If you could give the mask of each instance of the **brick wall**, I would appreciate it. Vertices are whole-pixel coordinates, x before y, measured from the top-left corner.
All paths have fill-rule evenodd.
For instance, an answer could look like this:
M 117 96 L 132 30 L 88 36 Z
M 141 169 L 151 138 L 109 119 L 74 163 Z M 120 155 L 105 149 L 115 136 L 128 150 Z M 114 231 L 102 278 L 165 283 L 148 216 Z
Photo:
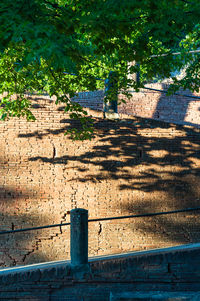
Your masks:
M 36 123 L 14 118 L 0 124 L 0 230 L 21 228 L 65 222 L 69 221 L 68 211 L 73 208 L 80 207 L 88 209 L 90 218 L 144 213 L 179 209 L 199 206 L 199 196 L 200 192 L 199 181 L 199 129 L 191 126 L 181 126 L 121 114 L 122 121 L 114 122 L 102 119 L 102 112 L 88 109 L 89 114 L 93 117 L 95 124 L 95 138 L 91 141 L 72 141 L 63 133 L 73 124 L 62 108 L 55 106 L 54 101 L 46 96 L 41 97 L 33 96 L 33 111 L 37 119 Z M 192 242 L 198 242 L 200 237 L 200 225 L 198 212 L 156 217 L 91 223 L 89 227 L 89 256 L 101 255 L 148 249 L 159 247 L 172 246 Z M 0 267 L 9 266 L 69 258 L 69 227 L 63 227 L 16 234 L 0 235 Z M 89 106 L 95 96 L 95 102 L 98 108 L 102 108 L 102 91 L 83 93 L 80 100 L 85 106 Z
M 174 95 L 168 96 L 164 93 L 159 92 L 150 90 L 143 89 L 138 93 L 135 92 L 130 100 L 127 100 L 127 104 L 121 104 L 119 107 L 119 113 L 122 113 L 157 120 L 176 123 L 176 124 L 189 125 L 200 127 L 200 99 L 190 98 L 182 96 Z M 156 89 L 161 90 L 168 90 L 169 84 L 165 83 L 154 83 L 146 85 L 147 87 Z M 176 93 L 185 94 L 191 96 L 200 96 L 200 93 L 192 93 L 189 91 L 180 91 Z M 124 97 L 121 95 L 119 95 L 119 99 Z
M 123 95 L 119 95 L 119 100 L 124 98 L 127 102 L 118 106 L 118 110 L 119 114 L 123 114 L 147 118 L 184 125 L 189 125 L 194 126 L 200 128 L 200 99 L 191 98 L 183 96 L 184 95 L 195 96 L 200 96 L 200 92 L 198 93 L 196 92 L 192 93 L 189 91 L 180 91 L 176 93 L 184 94 L 181 96 L 175 95 L 166 96 L 166 93 L 162 93 L 157 91 L 142 89 L 140 93 L 133 92 L 131 99 L 126 99 Z M 89 92 L 79 93 L 78 97 L 73 99 L 85 107 L 87 107 L 96 110 L 103 111 L 103 99 L 104 95 L 103 91 L 96 91 L 94 92 Z M 169 83 L 153 83 L 146 85 L 147 87 L 160 90 L 168 90 Z
M 95 110 L 102 111 L 103 109 L 103 105 L 104 91 L 102 90 L 98 90 L 100 91 L 86 92 L 81 92 L 77 94 L 79 95 L 73 98 L 74 101 L 79 103 L 80 104 L 84 107 L 89 108 Z

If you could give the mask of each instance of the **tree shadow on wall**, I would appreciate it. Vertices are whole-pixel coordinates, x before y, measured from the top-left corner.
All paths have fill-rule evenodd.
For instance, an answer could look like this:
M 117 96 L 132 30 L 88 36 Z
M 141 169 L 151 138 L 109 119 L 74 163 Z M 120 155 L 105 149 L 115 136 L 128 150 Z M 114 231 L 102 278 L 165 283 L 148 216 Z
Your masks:
M 18 135 L 19 138 L 32 138 L 34 137 L 41 140 L 45 137 L 51 135 L 56 136 L 54 135 L 64 134 L 67 130 L 71 129 L 76 128 L 80 130 L 81 126 L 81 125 L 80 121 L 76 120 L 67 119 L 63 119 L 59 122 L 67 125 L 59 129 L 46 129 L 43 131 L 42 132 L 38 130 L 31 133 L 21 134 Z M 61 108 L 58 108 L 58 112 L 60 109 Z
M 200 154 L 200 132 L 198 128 L 187 127 L 156 121 L 140 118 L 127 119 L 116 122 L 95 118 L 96 138 L 98 142 L 91 150 L 85 152 L 79 156 L 67 154 L 54 158 L 43 157 L 39 156 L 32 157 L 28 160 L 33 161 L 38 161 L 61 165 L 67 168 L 68 163 L 73 162 L 77 162 L 76 169 L 79 175 L 72 180 L 82 183 L 94 183 L 98 184 L 104 181 L 116 181 L 119 190 L 125 192 L 130 191 L 131 196 L 128 200 L 124 199 L 120 206 L 122 214 L 133 214 L 166 211 L 199 206 L 200 192 L 199 188 L 200 168 L 199 164 Z M 156 223 L 145 223 L 140 227 L 145 227 L 145 231 L 151 233 L 155 233 L 155 227 L 161 227 L 164 231 L 160 235 L 164 237 L 168 232 L 171 240 L 178 244 L 188 241 L 193 242 L 200 239 L 200 234 L 192 236 L 188 234 L 187 239 L 180 235 L 172 234 L 171 228 L 176 229 L 175 233 L 187 231 L 183 229 L 184 223 L 188 226 L 187 233 L 195 229 L 194 234 L 200 231 L 200 222 L 198 219 L 198 211 L 184 216 L 192 216 L 189 226 L 186 222 L 180 221 L 178 216 L 176 221 L 168 222 L 168 217 L 165 218 L 159 217 Z M 64 122 L 69 124 L 58 131 L 59 133 L 74 125 L 67 118 Z M 49 130 L 45 135 L 57 133 Z M 139 197 L 141 194 L 145 196 L 140 201 Z M 91 170 L 88 166 L 92 166 Z
M 195 96 L 192 92 L 188 90 L 184 91 L 185 90 L 181 90 L 176 93 L 181 95 L 179 96 L 175 94 L 168 96 L 164 93 L 161 93 L 156 107 L 152 119 L 159 120 L 169 122 L 174 122 L 180 124 L 191 125 L 200 128 L 200 112 L 199 114 L 200 106 L 200 99 L 192 98 L 194 96 Z M 162 90 L 167 91 L 169 84 L 161 84 Z M 149 93 L 153 93 L 152 91 L 148 91 Z M 183 95 L 191 96 L 191 98 L 189 97 Z M 192 102 L 196 102 L 193 105 Z M 190 108 L 191 106 L 192 104 L 192 108 Z

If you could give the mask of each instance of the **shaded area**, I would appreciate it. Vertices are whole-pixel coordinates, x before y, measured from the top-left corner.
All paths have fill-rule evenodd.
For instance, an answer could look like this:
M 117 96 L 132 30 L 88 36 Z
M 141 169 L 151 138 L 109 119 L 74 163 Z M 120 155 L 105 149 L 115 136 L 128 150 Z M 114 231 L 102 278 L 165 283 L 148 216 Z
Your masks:
M 200 106 L 200 100 L 182 96 L 184 95 L 193 96 L 192 92 L 188 90 L 186 91 L 180 91 L 180 94 L 184 94 L 183 95 L 177 96 L 179 95 L 173 95 L 167 96 L 166 93 L 161 93 L 156 107 L 154 113 L 152 117 L 153 119 L 166 121 L 170 122 L 174 122 L 180 124 L 195 126 L 200 128 L 200 112 L 199 114 Z M 163 84 L 161 84 L 161 90 L 167 91 L 169 85 Z M 192 110 L 190 107 L 192 104 Z M 196 122 L 194 121 L 198 121 L 198 123 Z
M 123 176 L 115 173 L 123 167 L 127 167 L 136 166 L 142 164 L 156 164 L 160 166 L 178 166 L 183 168 L 183 171 L 173 173 L 174 175 L 181 176 L 192 173 L 198 175 L 200 170 L 199 168 L 193 168 L 193 172 L 190 168 L 193 163 L 193 159 L 200 159 L 200 141 L 199 143 L 200 133 L 199 129 L 184 127 L 177 125 L 171 124 L 139 118 L 137 118 L 137 122 L 134 120 L 126 120 L 117 122 L 105 121 L 100 119 L 95 123 L 97 139 L 101 141 L 101 145 L 94 146 L 92 150 L 84 153 L 83 155 L 77 156 L 66 155 L 54 158 L 36 156 L 29 159 L 31 161 L 41 160 L 43 162 L 49 162 L 53 164 L 67 164 L 67 161 L 76 161 L 86 164 L 88 163 L 100 166 L 102 171 L 109 171 L 109 177 L 119 178 Z M 42 134 L 39 131 L 28 134 L 20 134 L 19 137 L 37 137 L 42 138 L 50 134 L 56 135 L 64 132 L 75 124 L 56 130 L 46 130 Z M 172 128 L 172 136 L 163 138 L 163 128 L 167 130 Z M 153 169 L 147 174 L 141 175 L 140 179 L 145 178 L 149 176 L 155 178 L 160 177 L 153 174 Z M 167 151 L 161 158 L 158 152 Z M 130 174 L 124 179 L 135 179 Z M 179 136 L 173 134 L 175 130 L 180 131 Z M 148 130 L 148 133 L 138 133 L 143 130 Z M 156 130 L 154 138 L 152 135 L 152 130 Z M 91 160 L 96 158 L 101 159 L 97 161 Z M 71 124 L 71 119 L 65 121 Z M 195 144 L 194 148 L 191 144 Z M 108 158 L 112 155 L 112 159 Z M 165 133 L 170 136 L 170 133 Z M 159 134 L 160 129 L 162 132 Z M 85 179 L 87 182 L 89 179 Z
M 59 121 L 61 122 L 60 123 L 68 124 L 66 126 L 61 128 L 52 130 L 53 129 L 46 129 L 43 131 L 38 130 L 31 133 L 21 134 L 18 135 L 19 138 L 30 138 L 34 137 L 40 139 L 41 139 L 47 136 L 52 135 L 58 135 L 62 133 L 65 133 L 67 130 L 75 128 L 80 129 L 81 125 L 81 123 L 77 120 L 67 119 L 63 119 Z
M 15 204 L 17 200 L 23 200 L 28 198 L 30 199 L 34 199 L 37 195 L 37 193 L 32 191 L 27 188 L 21 187 L 22 188 L 11 186 L 12 185 L 7 185 L 1 186 L 0 184 L 0 201 L 2 205 L 2 202 L 6 202 L 7 204 L 11 203 L 11 205 Z M 5 207 L 4 209 L 6 209 Z
M 43 262 L 47 260 L 47 257 L 39 251 L 39 245 L 41 233 L 28 232 L 26 233 L 20 233 L 8 234 L 0 235 L 0 253 L 1 251 L 0 266 L 3 267 L 20 265 L 24 264 L 36 262 Z M 37 224 L 38 218 L 31 217 L 28 215 L 21 213 L 17 216 L 1 214 L 1 221 L 2 219 L 7 222 L 0 226 L 0 230 L 6 230 L 11 229 L 13 230 L 20 227 L 25 227 L 29 225 Z
M 1 183 L 3 178 L 6 184 L 0 185 L 0 231 L 13 230 L 28 227 L 32 227 L 39 224 L 49 224 L 49 217 L 40 212 L 40 215 L 33 215 L 28 212 L 28 208 L 34 205 L 35 200 L 40 197 L 40 193 L 34 189 L 26 187 L 22 184 L 16 183 L 12 185 L 6 183 L 10 182 L 8 176 L 15 178 L 14 172 L 20 167 L 16 164 L 6 162 L 2 159 L 0 160 L 1 178 Z M 41 251 L 41 241 L 47 240 L 51 240 L 59 234 L 59 229 L 52 231 L 34 231 L 23 233 L 6 234 L 0 235 L 0 266 L 3 267 L 20 265 L 37 262 L 43 262 L 47 260 L 47 257 L 45 253 Z M 5 173 L 8 178 L 4 178 Z
M 119 202 L 120 209 L 123 214 L 132 214 L 164 211 L 199 206 L 200 192 L 199 184 L 200 172 L 200 130 L 196 128 L 188 127 L 140 118 L 127 119 L 116 122 L 100 119 L 102 118 L 94 118 L 96 133 L 96 139 L 91 150 L 83 152 L 79 155 L 71 155 L 69 151 L 61 156 L 53 158 L 38 156 L 31 157 L 29 161 L 39 161 L 56 165 L 63 165 L 65 171 L 71 162 L 78 163 L 72 167 L 78 172 L 76 177 L 67 182 L 74 181 L 80 183 L 94 183 L 97 185 L 105 181 L 115 181 L 117 189 L 125 192 L 130 191 L 130 196 Z M 178 213 L 176 217 L 158 217 L 154 221 L 152 217 L 146 222 L 142 220 L 133 222 L 134 226 L 130 226 L 133 230 L 138 229 L 143 233 L 147 233 L 165 238 L 177 243 L 195 242 L 200 239 L 200 223 L 198 217 L 199 213 L 185 213 L 181 215 L 186 219 L 182 219 Z M 64 131 L 72 125 L 70 120 L 65 119 L 66 126 L 58 131 L 48 130 L 44 133 L 41 133 L 41 139 L 46 135 L 51 134 L 55 135 Z M 95 167 L 95 172 L 92 172 L 91 166 Z

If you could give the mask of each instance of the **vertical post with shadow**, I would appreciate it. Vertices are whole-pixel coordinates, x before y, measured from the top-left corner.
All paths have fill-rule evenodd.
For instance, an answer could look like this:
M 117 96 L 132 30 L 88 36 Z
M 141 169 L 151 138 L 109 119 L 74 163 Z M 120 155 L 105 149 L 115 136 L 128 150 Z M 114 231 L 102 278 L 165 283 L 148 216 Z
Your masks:
M 117 72 L 111 71 L 110 71 L 108 79 L 105 80 L 105 90 L 106 102 L 104 102 L 104 118 L 113 119 L 117 119 L 119 118 L 118 111 L 118 105 L 117 107 L 118 99 L 118 76 Z
M 70 249 L 71 255 L 71 264 L 75 266 L 88 264 L 88 210 L 77 208 L 70 211 L 71 228 Z

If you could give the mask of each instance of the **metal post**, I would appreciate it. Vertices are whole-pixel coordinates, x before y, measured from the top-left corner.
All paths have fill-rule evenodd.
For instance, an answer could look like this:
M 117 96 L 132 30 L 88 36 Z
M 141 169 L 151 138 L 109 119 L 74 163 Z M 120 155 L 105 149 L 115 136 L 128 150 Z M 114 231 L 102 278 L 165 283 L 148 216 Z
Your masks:
M 79 265 L 88 264 L 88 210 L 77 208 L 70 211 L 71 229 L 70 248 L 71 256 L 71 264 L 76 266 Z
M 117 105 L 118 97 L 118 93 L 117 84 L 118 86 L 117 77 L 117 73 L 113 71 L 110 71 L 108 79 L 105 80 L 105 94 L 109 99 L 109 101 L 105 103 L 104 104 L 104 118 L 113 119 L 117 119 L 119 118 Z

